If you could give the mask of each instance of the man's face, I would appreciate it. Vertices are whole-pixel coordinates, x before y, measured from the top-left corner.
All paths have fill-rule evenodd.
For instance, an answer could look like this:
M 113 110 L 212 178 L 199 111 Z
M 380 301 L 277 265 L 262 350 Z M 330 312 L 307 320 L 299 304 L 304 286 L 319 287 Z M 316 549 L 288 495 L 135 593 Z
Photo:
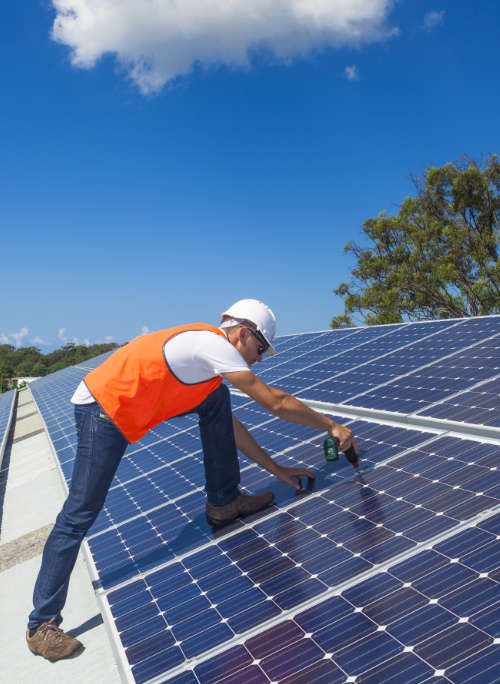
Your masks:
M 249 366 L 253 365 L 254 363 L 262 361 L 262 356 L 259 352 L 261 344 L 257 338 L 253 336 L 245 326 L 240 327 L 240 333 L 238 342 L 235 346 L 241 354 Z

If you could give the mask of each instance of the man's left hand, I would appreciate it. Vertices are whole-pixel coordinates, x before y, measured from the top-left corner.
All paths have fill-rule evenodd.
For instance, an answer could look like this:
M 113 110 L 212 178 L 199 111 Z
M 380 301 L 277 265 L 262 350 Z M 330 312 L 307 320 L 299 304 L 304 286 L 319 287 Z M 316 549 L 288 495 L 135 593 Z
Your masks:
M 290 467 L 280 466 L 276 464 L 275 469 L 273 469 L 273 474 L 281 481 L 300 491 L 301 487 L 300 484 L 292 478 L 296 478 L 300 481 L 300 477 L 306 477 L 314 480 L 315 476 L 314 473 L 303 468 Z

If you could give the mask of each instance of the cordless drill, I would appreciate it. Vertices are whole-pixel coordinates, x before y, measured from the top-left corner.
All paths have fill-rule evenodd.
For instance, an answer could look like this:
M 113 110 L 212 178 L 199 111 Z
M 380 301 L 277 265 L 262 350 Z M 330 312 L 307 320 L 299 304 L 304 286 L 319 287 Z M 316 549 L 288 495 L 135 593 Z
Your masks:
M 339 451 L 338 453 L 339 440 L 335 437 L 330 436 L 324 441 L 323 445 L 325 453 L 325 457 L 327 461 L 335 461 L 339 459 Z M 344 452 L 347 459 L 353 466 L 355 468 L 359 468 L 358 457 L 353 447 L 352 446 Z

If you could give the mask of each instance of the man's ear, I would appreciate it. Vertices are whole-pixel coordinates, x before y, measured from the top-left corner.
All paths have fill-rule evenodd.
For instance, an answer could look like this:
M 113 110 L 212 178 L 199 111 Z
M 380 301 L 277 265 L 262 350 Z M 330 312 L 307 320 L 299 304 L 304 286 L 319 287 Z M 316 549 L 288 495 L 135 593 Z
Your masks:
M 245 344 L 250 334 L 247 327 L 243 325 L 238 329 L 239 338 L 242 344 Z

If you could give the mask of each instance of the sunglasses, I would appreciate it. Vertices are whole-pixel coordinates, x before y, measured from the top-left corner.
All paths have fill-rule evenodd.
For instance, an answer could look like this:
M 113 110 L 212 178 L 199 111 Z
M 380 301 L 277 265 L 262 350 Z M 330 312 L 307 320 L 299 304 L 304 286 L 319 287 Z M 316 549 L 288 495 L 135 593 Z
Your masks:
M 252 329 L 251 327 L 247 327 L 252 336 L 259 342 L 259 346 L 257 350 L 258 355 L 262 355 L 268 350 L 269 346 L 267 342 L 263 337 L 261 333 Z

